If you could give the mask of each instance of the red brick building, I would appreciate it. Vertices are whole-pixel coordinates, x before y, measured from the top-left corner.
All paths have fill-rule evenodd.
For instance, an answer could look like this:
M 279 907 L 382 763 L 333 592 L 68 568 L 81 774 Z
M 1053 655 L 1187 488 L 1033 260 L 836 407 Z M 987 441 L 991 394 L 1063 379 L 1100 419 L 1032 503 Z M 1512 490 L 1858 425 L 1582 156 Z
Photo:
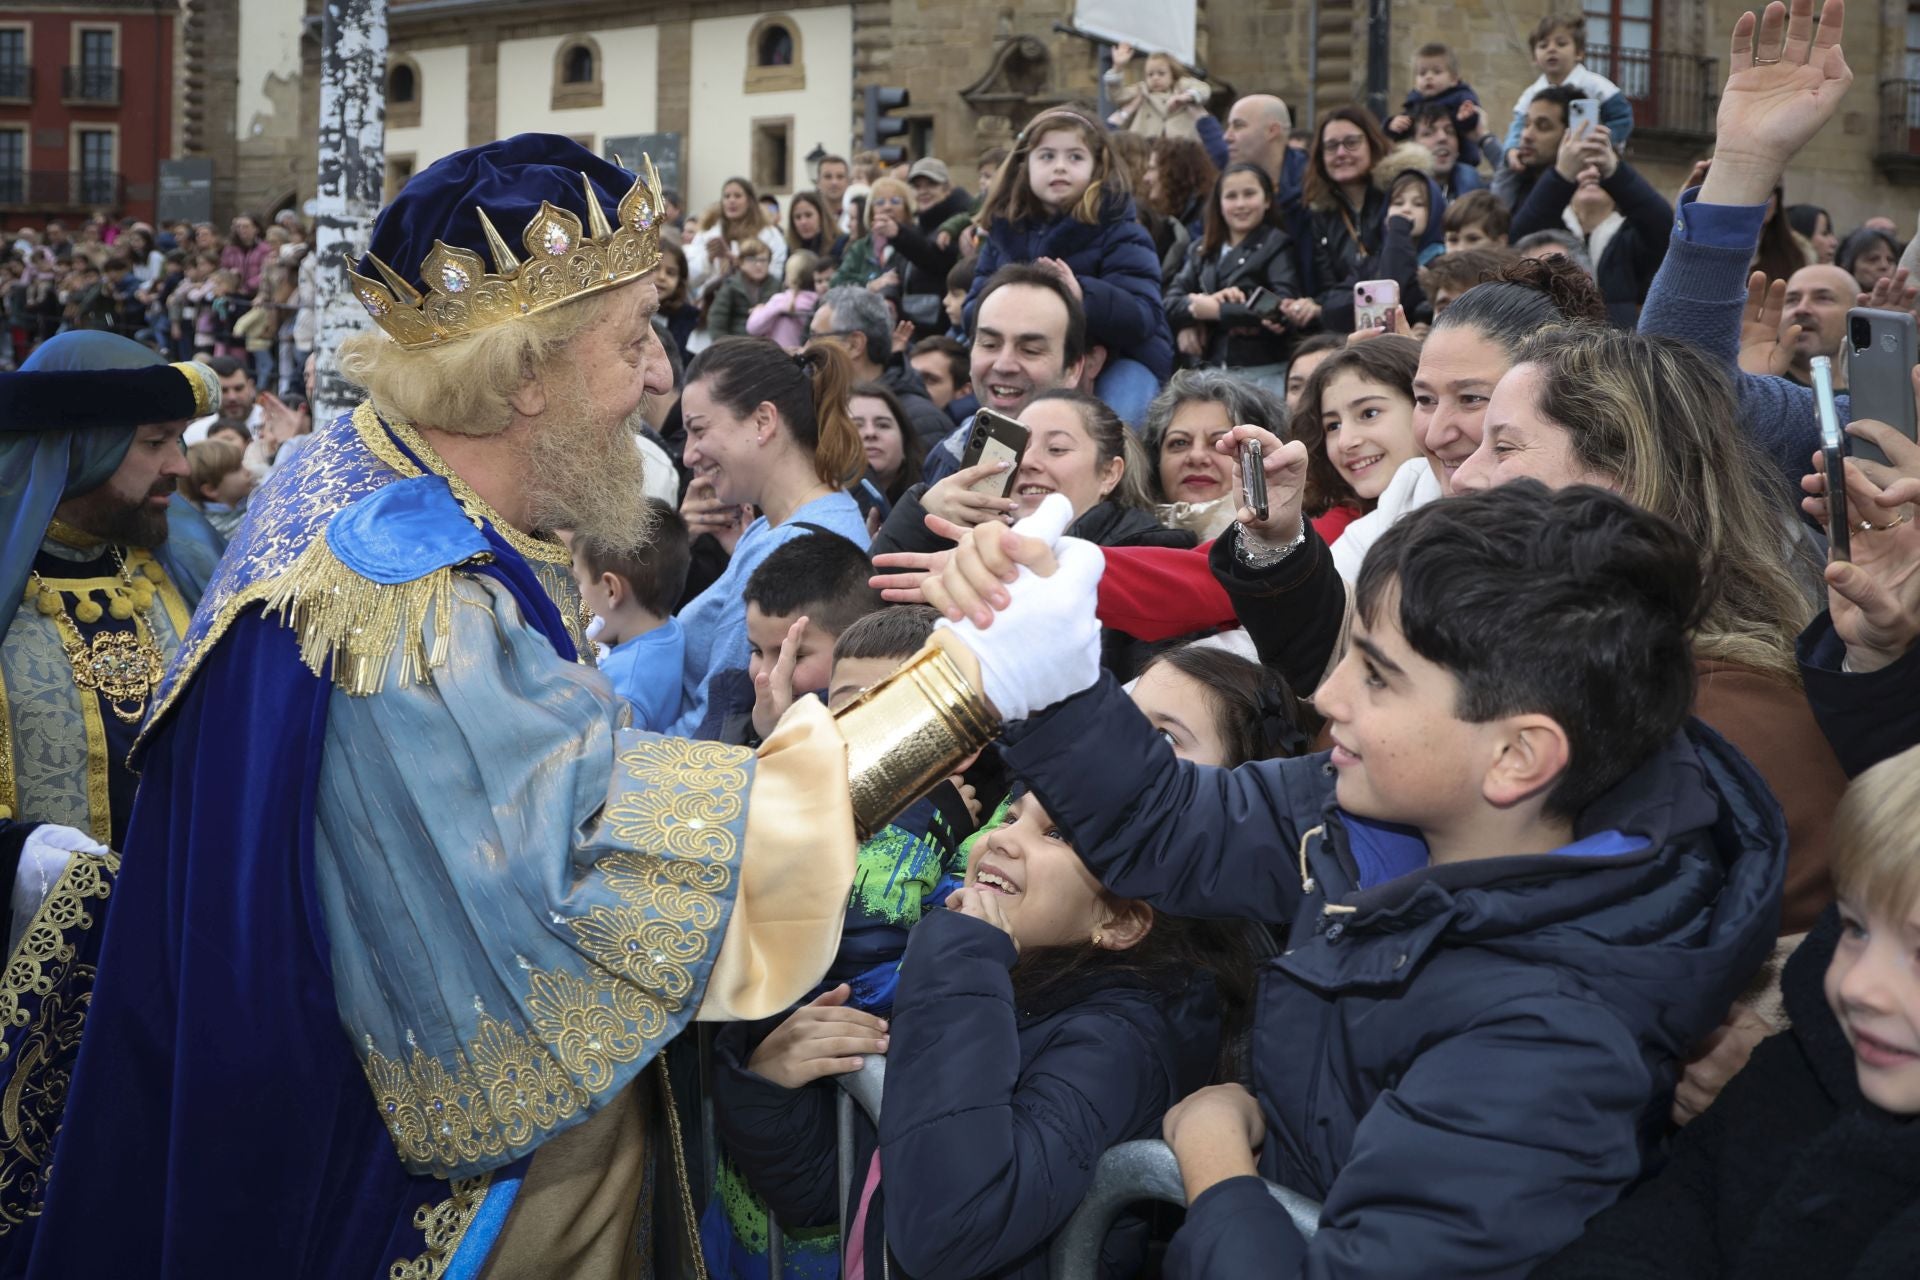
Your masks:
M 41 10 L 25 0 L 0 7 L 0 225 L 80 217 L 96 211 L 153 218 L 160 163 L 171 150 L 176 0 L 57 0 Z

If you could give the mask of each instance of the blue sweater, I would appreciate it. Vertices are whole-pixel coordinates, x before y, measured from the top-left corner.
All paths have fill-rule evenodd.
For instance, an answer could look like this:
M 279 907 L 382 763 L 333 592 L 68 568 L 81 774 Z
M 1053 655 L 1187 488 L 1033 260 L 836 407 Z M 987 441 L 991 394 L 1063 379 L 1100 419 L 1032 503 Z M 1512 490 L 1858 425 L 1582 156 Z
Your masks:
M 1718 206 L 1698 203 L 1695 188 L 1682 194 L 1665 258 L 1650 287 L 1637 327 L 1641 333 L 1681 340 L 1722 365 L 1733 380 L 1739 399 L 1739 419 L 1754 441 L 1779 467 L 1796 498 L 1800 479 L 1812 470 L 1811 457 L 1820 448 L 1813 391 L 1783 378 L 1745 373 L 1738 369 L 1739 340 L 1748 278 L 1765 213 L 1764 206 Z M 1835 396 L 1841 427 L 1850 421 L 1850 398 L 1843 392 Z
M 726 570 L 707 590 L 686 605 L 678 616 L 686 635 L 680 715 L 666 731 L 671 736 L 690 737 L 705 719 L 712 680 L 718 674 L 747 667 L 749 652 L 743 593 L 749 576 L 774 550 L 795 537 L 808 536 L 813 532 L 801 526 L 811 524 L 841 535 L 865 549 L 870 539 L 858 506 L 848 494 L 837 491 L 799 507 L 786 522 L 775 528 L 762 516 L 749 525 L 738 542 Z

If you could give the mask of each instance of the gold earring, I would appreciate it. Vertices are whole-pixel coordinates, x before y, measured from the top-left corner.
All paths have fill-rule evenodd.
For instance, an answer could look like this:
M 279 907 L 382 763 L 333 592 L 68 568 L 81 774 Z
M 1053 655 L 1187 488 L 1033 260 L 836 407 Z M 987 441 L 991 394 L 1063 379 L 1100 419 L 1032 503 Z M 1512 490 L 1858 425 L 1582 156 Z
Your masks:
M 1097 928 L 1093 931 L 1091 940 L 1093 945 L 1097 947 L 1101 946 L 1103 942 L 1103 932 Z

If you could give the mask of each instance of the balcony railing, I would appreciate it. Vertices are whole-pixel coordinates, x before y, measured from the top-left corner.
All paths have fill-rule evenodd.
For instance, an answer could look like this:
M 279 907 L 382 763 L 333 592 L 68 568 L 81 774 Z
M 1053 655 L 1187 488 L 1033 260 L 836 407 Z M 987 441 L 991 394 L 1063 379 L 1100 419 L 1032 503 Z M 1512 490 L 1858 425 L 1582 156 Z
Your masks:
M 1910 175 L 1920 171 L 1920 80 L 1890 80 L 1881 82 L 1881 107 L 1876 159 L 1883 169 L 1898 169 Z
M 31 66 L 14 64 L 0 65 L 0 100 L 26 101 L 31 100 L 33 79 Z
M 0 170 L 0 208 L 46 209 L 113 208 L 120 203 L 123 185 L 122 174 L 87 171 Z
M 1634 131 L 1674 137 L 1708 139 L 1714 135 L 1719 77 L 1716 58 L 1636 49 L 1616 49 L 1602 45 L 1587 45 L 1583 59 L 1588 68 L 1618 84 L 1634 108 Z
M 64 68 L 63 97 L 66 102 L 102 105 L 117 105 L 121 97 L 121 71 L 118 67 L 76 66 Z

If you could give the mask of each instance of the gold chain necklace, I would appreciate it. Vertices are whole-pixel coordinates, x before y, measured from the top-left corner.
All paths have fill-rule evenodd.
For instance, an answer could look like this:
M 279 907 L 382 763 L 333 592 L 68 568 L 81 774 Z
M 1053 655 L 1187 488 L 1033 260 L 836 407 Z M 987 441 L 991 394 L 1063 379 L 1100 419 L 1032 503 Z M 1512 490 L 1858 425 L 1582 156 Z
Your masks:
M 102 618 L 102 607 L 90 598 L 91 591 L 76 593 L 78 601 L 70 618 L 60 594 L 36 573 L 30 575 L 25 598 L 53 622 L 71 666 L 77 689 L 99 695 L 122 723 L 136 724 L 143 718 L 150 693 L 161 679 L 165 667 L 161 650 L 141 614 L 153 604 L 154 590 L 149 580 L 134 580 L 123 554 L 115 548 L 120 582 L 108 591 L 107 611 L 113 618 L 133 621 L 133 631 L 110 630 L 97 633 L 90 644 L 82 635 L 74 619 L 90 624 Z M 142 566 L 148 574 L 158 566 Z

